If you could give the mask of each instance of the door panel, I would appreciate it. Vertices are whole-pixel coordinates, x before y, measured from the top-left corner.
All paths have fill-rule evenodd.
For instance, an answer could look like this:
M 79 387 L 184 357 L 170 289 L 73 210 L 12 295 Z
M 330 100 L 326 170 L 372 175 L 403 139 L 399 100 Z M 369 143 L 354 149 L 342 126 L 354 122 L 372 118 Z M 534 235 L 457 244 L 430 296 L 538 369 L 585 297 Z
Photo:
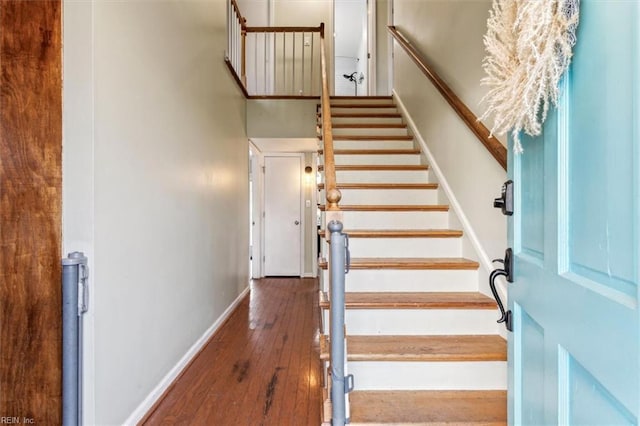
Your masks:
M 301 175 L 302 159 L 298 156 L 265 156 L 265 214 L 264 221 L 265 237 L 264 262 L 265 276 L 301 276 L 301 231 L 302 227 L 301 208 Z
M 572 65 L 561 86 L 562 94 L 558 108 L 550 112 L 541 135 L 535 138 L 523 137 L 524 155 L 510 157 L 510 175 L 515 183 L 516 211 L 510 222 L 510 238 L 515 254 L 515 282 L 509 285 L 509 302 L 514 314 L 514 334 L 510 344 L 510 424 L 545 424 L 608 425 L 637 423 L 639 399 L 639 328 L 638 297 L 639 189 L 640 97 L 639 38 L 640 6 L 638 1 L 586 1 L 581 1 L 581 20 Z
M 62 155 L 62 114 L 61 1 L 37 1 L 3 0 L 0 6 L 0 423 L 30 423 L 42 425 L 61 424 L 61 257 Z

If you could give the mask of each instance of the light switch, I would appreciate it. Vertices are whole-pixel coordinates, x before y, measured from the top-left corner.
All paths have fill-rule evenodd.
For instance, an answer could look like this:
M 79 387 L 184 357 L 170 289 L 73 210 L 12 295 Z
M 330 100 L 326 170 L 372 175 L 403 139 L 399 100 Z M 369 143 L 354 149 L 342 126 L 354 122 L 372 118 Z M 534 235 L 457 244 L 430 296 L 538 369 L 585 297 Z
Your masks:
M 305 204 L 307 208 L 311 207 L 311 202 L 310 200 L 306 200 L 305 203 Z

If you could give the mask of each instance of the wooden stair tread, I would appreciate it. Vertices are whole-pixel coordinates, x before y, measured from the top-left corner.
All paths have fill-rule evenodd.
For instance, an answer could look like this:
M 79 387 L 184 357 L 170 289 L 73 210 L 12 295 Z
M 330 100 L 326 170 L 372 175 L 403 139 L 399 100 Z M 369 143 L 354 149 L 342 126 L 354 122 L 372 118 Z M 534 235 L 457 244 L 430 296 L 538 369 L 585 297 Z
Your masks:
M 357 109 L 364 108 L 382 108 L 380 109 L 391 108 L 395 109 L 398 107 L 392 103 L 353 103 L 351 104 L 330 104 L 331 108 L 345 108 L 354 109 L 359 108 Z
M 491 310 L 497 308 L 494 300 L 478 292 L 346 292 L 345 297 L 345 304 L 347 309 L 469 309 L 481 309 Z M 326 293 L 320 293 L 320 307 L 327 310 L 330 306 L 330 302 Z
M 507 424 L 507 392 L 502 390 L 462 391 L 383 391 L 355 391 L 350 393 L 351 413 L 351 425 L 382 425 L 386 424 L 401 425 L 474 425 L 495 426 Z
M 381 113 L 370 112 L 366 113 L 332 113 L 331 116 L 333 118 L 402 118 L 402 115 L 399 113 Z
M 479 263 L 475 261 L 463 258 L 377 258 L 372 257 L 368 258 L 351 258 L 350 269 L 399 269 L 422 270 L 426 269 L 431 270 L 435 269 L 440 270 L 475 270 L 479 268 Z M 324 258 L 319 261 L 318 265 L 322 270 L 328 267 L 328 261 Z
M 429 169 L 429 165 L 336 165 L 335 168 L 336 171 L 424 171 Z M 318 168 L 319 171 L 324 171 L 324 165 L 319 165 Z
M 410 135 L 333 135 L 333 141 L 386 141 L 390 142 L 407 141 L 411 141 L 415 138 Z M 322 140 L 322 135 L 318 135 L 318 139 Z
M 407 128 L 407 125 L 403 123 L 336 123 L 331 125 L 333 129 L 343 129 L 350 128 L 348 129 L 371 128 L 381 129 L 394 128 Z M 322 129 L 322 122 L 317 125 Z M 336 137 L 334 134 L 334 141 Z
M 426 229 L 422 230 L 417 229 L 413 230 L 344 230 L 343 232 L 349 235 L 349 238 L 457 238 L 462 237 L 463 231 L 459 230 L 443 229 Z M 321 229 L 317 231 L 319 235 L 325 235 L 325 229 Z
M 377 95 L 375 96 L 330 96 L 331 101 L 332 100 L 357 100 L 362 99 L 364 100 L 369 99 L 373 100 L 374 99 L 386 99 L 390 100 L 394 97 L 390 95 Z
M 396 190 L 409 189 L 424 189 L 428 190 L 437 189 L 439 185 L 436 183 L 337 183 L 337 188 L 342 189 L 392 189 Z M 318 189 L 324 189 L 325 185 L 324 183 L 318 183 Z
M 407 155 L 420 154 L 420 149 L 334 149 L 334 155 Z M 321 149 L 317 152 L 322 155 L 325 150 Z
M 449 210 L 449 205 L 339 205 L 340 210 L 345 211 L 417 211 L 441 211 L 445 212 Z M 326 205 L 319 205 L 318 208 L 322 211 L 326 211 Z
M 507 361 L 507 348 L 506 341 L 497 335 L 360 335 L 347 336 L 348 360 L 355 361 L 423 361 L 461 362 L 466 361 Z M 321 359 L 328 360 L 330 348 L 328 336 L 323 335 L 320 342 L 321 354 Z

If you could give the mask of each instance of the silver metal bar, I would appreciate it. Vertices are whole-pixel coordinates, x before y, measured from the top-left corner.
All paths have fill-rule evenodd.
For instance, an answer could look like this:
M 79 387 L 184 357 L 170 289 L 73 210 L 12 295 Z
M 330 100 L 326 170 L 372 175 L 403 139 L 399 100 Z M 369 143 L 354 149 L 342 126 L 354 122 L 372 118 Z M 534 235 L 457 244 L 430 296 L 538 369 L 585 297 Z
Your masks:
M 88 276 L 87 259 L 82 252 L 74 252 L 69 254 L 67 258 L 62 259 L 62 384 L 62 418 L 63 426 L 76 426 L 82 424 L 82 314 L 88 310 L 88 293 L 87 284 Z
M 345 236 L 342 232 L 344 224 L 334 220 L 327 225 L 330 232 L 330 283 L 331 289 L 330 298 L 330 321 L 331 333 L 330 337 L 331 347 L 331 373 L 332 385 L 331 390 L 332 412 L 332 426 L 344 426 L 346 421 L 346 397 L 345 374 L 345 336 L 344 331 L 345 309 L 345 277 L 346 255 Z

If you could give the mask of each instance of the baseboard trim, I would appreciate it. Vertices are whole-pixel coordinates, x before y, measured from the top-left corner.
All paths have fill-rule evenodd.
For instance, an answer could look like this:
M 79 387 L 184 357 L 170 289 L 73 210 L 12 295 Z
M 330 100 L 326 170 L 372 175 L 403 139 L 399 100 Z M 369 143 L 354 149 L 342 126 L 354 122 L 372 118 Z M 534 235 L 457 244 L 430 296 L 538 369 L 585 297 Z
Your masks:
M 130 426 L 136 425 L 147 417 L 152 411 L 157 403 L 162 400 L 166 392 L 174 382 L 182 373 L 190 363 L 200 352 L 219 328 L 231 315 L 250 291 L 250 287 L 248 285 L 223 313 L 204 333 L 189 349 L 173 368 L 168 372 L 158 384 L 125 421 L 123 425 Z
M 409 128 L 418 142 L 429 163 L 430 170 L 434 172 L 437 177 L 440 186 L 449 200 L 450 205 L 453 209 L 461 223 L 465 234 L 469 239 L 477 253 L 481 264 L 484 269 L 489 272 L 493 269 L 491 261 L 487 253 L 480 242 L 473 228 L 451 188 L 433 155 L 429 149 L 426 142 L 422 137 L 416 125 L 403 102 L 395 90 L 393 90 L 392 95 L 407 122 Z

